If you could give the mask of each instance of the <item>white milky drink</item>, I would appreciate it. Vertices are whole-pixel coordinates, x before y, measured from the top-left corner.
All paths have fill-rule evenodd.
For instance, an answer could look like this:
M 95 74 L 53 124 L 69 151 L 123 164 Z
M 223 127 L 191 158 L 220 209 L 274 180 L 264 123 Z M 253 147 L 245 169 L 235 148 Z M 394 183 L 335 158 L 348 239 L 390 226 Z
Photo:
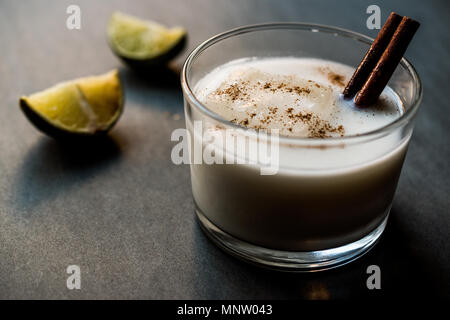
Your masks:
M 355 107 L 351 101 L 343 100 L 340 94 L 354 71 L 351 67 L 330 61 L 305 58 L 279 57 L 275 58 L 255 58 L 232 61 L 206 74 L 196 85 L 193 93 L 206 107 L 224 119 L 244 128 L 267 133 L 276 128 L 280 135 L 278 169 L 275 175 L 261 175 L 261 166 L 255 163 L 225 164 L 192 164 L 191 171 L 193 194 L 198 210 L 216 226 L 237 239 L 266 248 L 291 251 L 309 251 L 333 248 L 358 240 L 369 233 L 383 221 L 389 212 L 410 136 L 402 137 L 400 133 L 387 134 L 360 143 L 357 136 L 379 129 L 393 122 L 403 114 L 403 107 L 400 99 L 392 89 L 386 88 L 375 106 L 364 108 Z M 202 120 L 204 134 L 212 136 L 221 134 L 225 128 L 221 124 L 199 115 L 197 120 Z M 196 144 L 205 144 L 201 135 L 194 132 L 192 122 L 186 124 Z M 237 150 L 218 149 L 216 156 L 224 156 Z

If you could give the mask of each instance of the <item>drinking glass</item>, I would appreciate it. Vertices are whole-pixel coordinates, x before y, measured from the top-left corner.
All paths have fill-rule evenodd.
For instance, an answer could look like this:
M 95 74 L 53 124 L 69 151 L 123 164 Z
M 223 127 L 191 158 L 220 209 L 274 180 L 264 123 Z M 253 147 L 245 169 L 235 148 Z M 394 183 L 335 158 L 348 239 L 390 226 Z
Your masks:
M 422 95 L 421 81 L 413 67 L 404 57 L 387 85 L 397 94 L 403 105 L 404 112 L 398 119 L 379 129 L 359 135 L 319 139 L 279 136 L 278 171 L 275 175 L 261 175 L 261 163 L 220 164 L 190 163 L 193 196 L 198 220 L 207 236 L 224 250 L 244 260 L 271 268 L 295 271 L 315 271 L 333 268 L 347 263 L 361 256 L 374 246 L 385 228 L 399 177 Z M 197 82 L 216 68 L 235 59 L 277 57 L 320 58 L 356 67 L 374 39 L 354 32 L 331 26 L 301 23 L 274 23 L 241 27 L 215 36 L 199 45 L 188 57 L 183 68 L 181 78 L 185 106 L 186 126 L 190 135 L 190 150 L 192 155 L 196 143 L 204 144 L 194 129 L 196 123 L 201 123 L 204 128 L 216 127 L 220 130 L 230 129 L 243 135 L 254 135 L 255 132 L 224 119 L 201 103 L 195 93 Z M 237 151 L 224 149 L 224 155 Z

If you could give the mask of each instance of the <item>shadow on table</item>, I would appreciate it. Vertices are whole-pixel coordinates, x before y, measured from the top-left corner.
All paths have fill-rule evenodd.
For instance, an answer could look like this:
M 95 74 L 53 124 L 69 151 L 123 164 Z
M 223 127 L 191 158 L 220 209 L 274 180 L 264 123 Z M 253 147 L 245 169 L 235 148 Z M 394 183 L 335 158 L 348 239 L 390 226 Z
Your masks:
M 144 105 L 150 107 L 173 113 L 179 112 L 183 113 L 182 93 L 180 81 L 180 70 L 173 66 L 164 66 L 141 72 L 125 67 L 120 68 L 120 75 L 125 87 L 125 100 L 129 100 L 140 105 Z
M 77 142 L 59 142 L 55 140 L 44 137 L 37 142 L 28 152 L 23 162 L 17 171 L 17 176 L 13 186 L 15 190 L 14 195 L 13 204 L 21 213 L 25 217 L 38 205 L 48 199 L 51 199 L 66 191 L 76 187 L 81 187 L 87 179 L 91 179 L 118 161 L 121 154 L 121 148 L 115 138 L 108 136 L 89 141 Z
M 195 231 L 195 248 L 198 254 L 195 259 L 197 274 L 197 293 L 201 298 L 218 299 L 372 299 L 432 298 L 447 295 L 440 275 L 443 271 L 434 262 L 432 257 L 418 256 L 409 244 L 408 235 L 403 231 L 401 223 L 393 210 L 385 232 L 376 246 L 360 259 L 340 268 L 316 273 L 293 273 L 281 272 L 263 269 L 240 261 L 226 254 L 209 241 L 202 232 L 198 224 Z M 366 286 L 366 281 L 369 276 L 366 272 L 368 265 L 379 265 L 381 272 L 381 290 L 369 290 Z

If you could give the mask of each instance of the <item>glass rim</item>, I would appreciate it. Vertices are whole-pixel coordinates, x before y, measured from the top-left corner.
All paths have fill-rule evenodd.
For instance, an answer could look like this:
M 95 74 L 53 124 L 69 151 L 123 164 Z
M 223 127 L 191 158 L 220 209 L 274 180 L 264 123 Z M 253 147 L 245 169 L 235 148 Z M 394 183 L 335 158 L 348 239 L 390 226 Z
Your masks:
M 252 129 L 244 127 L 225 119 L 208 108 L 198 100 L 191 87 L 188 80 L 191 65 L 202 52 L 211 46 L 221 41 L 237 35 L 249 33 L 257 31 L 285 29 L 296 30 L 303 30 L 313 32 L 331 33 L 337 35 L 353 39 L 370 45 L 374 40 L 373 38 L 350 30 L 338 27 L 312 23 L 294 22 L 277 23 L 268 23 L 248 25 L 235 28 L 218 34 L 208 39 L 197 46 L 189 55 L 184 63 L 181 73 L 181 84 L 184 95 L 187 100 L 205 115 L 225 125 L 233 128 L 247 131 Z M 410 121 L 417 112 L 421 102 L 423 93 L 423 87 L 419 75 L 411 63 L 404 56 L 399 63 L 406 69 L 411 76 L 416 87 L 414 98 L 410 108 L 398 118 L 394 121 L 377 129 L 360 134 L 341 137 L 316 138 L 300 137 L 279 135 L 280 142 L 292 143 L 297 142 L 303 142 L 309 144 L 317 144 L 352 142 L 356 142 L 362 139 L 372 140 L 378 137 L 386 135 Z

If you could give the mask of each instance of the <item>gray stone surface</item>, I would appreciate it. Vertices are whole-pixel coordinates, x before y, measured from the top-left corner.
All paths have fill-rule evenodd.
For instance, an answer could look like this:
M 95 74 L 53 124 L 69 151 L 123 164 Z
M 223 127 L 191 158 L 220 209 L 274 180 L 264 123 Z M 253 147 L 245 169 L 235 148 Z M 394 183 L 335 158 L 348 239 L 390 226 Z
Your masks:
M 422 78 L 425 93 L 415 132 L 405 164 L 386 233 L 375 249 L 357 262 L 333 271 L 309 275 L 289 274 L 262 270 L 235 260 L 218 249 L 203 236 L 194 218 L 188 166 L 174 166 L 170 160 L 172 129 L 184 127 L 182 97 L 177 73 L 188 52 L 202 41 L 216 33 L 241 25 L 269 21 L 306 21 L 340 26 L 373 36 L 377 33 L 365 28 L 366 7 L 374 1 L 324 1 L 209 1 L 203 0 L 151 1 L 22 1 L 2 0 L 0 4 L 0 41 L 2 49 L 0 62 L 0 298 L 63 298 L 76 299 L 99 298 L 139 298 L 162 299 L 319 298 L 341 299 L 354 298 L 449 297 L 449 239 L 449 104 L 449 6 L 447 1 L 378 1 L 385 19 L 391 10 L 417 18 L 423 24 L 407 53 Z M 21 95 L 40 90 L 62 80 L 103 72 L 119 67 L 126 89 L 126 108 L 121 120 L 101 149 L 86 146 L 73 150 L 59 144 L 37 132 L 18 110 L 17 100 Z M 109 49 L 105 37 L 105 27 L 109 16 L 116 9 L 160 21 L 169 25 L 180 24 L 187 28 L 190 35 L 188 49 L 172 66 L 172 70 L 142 78 L 122 66 Z M 79 32 L 65 29 L 66 7 L 75 2 L 82 8 L 82 28 Z M 365 289 L 366 267 L 371 264 L 380 265 L 382 272 L 382 290 L 375 292 Z M 82 290 L 66 290 L 66 267 L 70 264 L 80 265 L 82 273 Z

